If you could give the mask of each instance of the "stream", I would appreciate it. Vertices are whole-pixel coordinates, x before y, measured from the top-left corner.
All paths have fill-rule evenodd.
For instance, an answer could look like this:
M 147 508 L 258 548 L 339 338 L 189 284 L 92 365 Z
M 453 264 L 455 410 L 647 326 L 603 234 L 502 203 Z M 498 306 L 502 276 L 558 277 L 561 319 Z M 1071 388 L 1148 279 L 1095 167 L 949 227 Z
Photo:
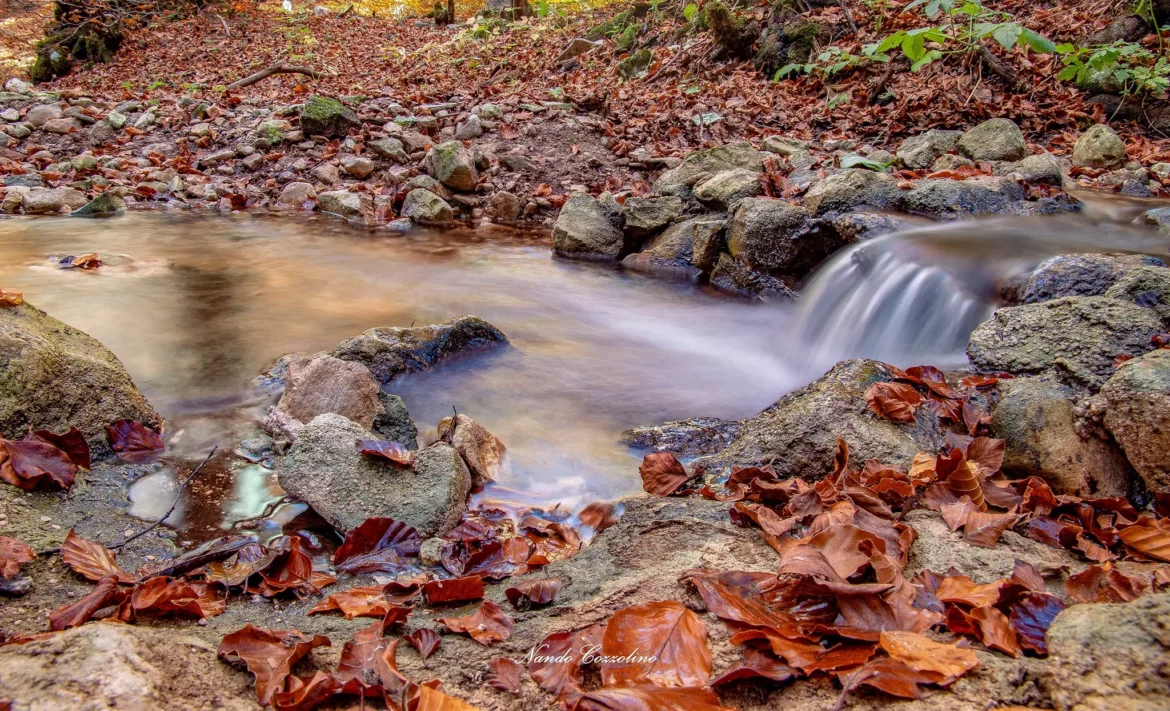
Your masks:
M 920 227 L 850 247 L 821 267 L 794 304 L 758 304 L 608 266 L 554 259 L 546 235 L 491 227 L 398 235 L 354 231 L 326 218 L 286 219 L 248 215 L 216 216 L 135 211 L 112 219 L 0 219 L 0 285 L 21 289 L 29 302 L 100 340 L 120 358 L 151 403 L 167 420 L 168 462 L 194 466 L 215 444 L 226 454 L 256 432 L 256 423 L 273 399 L 256 392 L 251 381 L 271 360 L 290 351 L 322 351 L 371 327 L 435 323 L 467 313 L 484 318 L 507 334 L 512 347 L 452 362 L 394 381 L 386 389 L 403 397 L 425 443 L 434 438 L 437 421 L 455 409 L 480 421 L 509 447 L 508 468 L 477 499 L 571 509 L 640 492 L 639 454 L 620 444 L 620 433 L 633 426 L 698 416 L 736 419 L 752 415 L 845 357 L 877 357 L 902 366 L 924 363 L 961 367 L 967 335 L 997 304 L 1002 284 L 1056 253 L 1110 249 L 1166 253 L 1155 233 L 1079 216 L 994 219 Z M 232 456 L 223 456 L 166 521 L 193 538 L 211 538 L 238 521 L 257 517 L 282 496 L 272 471 Z M 131 514 L 155 521 L 170 507 L 180 476 L 169 466 L 133 485 Z M 57 257 L 96 252 L 106 262 L 99 270 L 60 269 Z

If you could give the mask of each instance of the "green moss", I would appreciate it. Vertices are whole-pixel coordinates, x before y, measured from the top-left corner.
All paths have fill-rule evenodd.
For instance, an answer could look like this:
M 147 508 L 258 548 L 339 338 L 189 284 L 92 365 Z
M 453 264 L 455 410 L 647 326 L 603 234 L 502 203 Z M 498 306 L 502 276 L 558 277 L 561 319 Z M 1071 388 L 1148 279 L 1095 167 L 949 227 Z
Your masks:
M 628 25 L 617 40 L 617 48 L 621 51 L 628 51 L 632 49 L 637 39 L 637 27 L 634 25 Z
M 597 40 L 613 36 L 623 32 L 624 28 L 632 23 L 636 17 L 632 8 L 622 11 L 606 22 L 592 28 L 587 34 L 587 38 L 591 40 Z
M 822 27 L 816 23 L 804 20 L 799 20 L 784 26 L 783 31 L 784 36 L 789 42 L 787 61 L 791 63 L 804 63 L 808 62 L 817 40 L 823 31 Z
M 307 118 L 314 120 L 326 121 L 345 110 L 343 104 L 338 100 L 326 97 L 318 96 L 313 96 L 305 105 L 301 113 L 302 119 Z

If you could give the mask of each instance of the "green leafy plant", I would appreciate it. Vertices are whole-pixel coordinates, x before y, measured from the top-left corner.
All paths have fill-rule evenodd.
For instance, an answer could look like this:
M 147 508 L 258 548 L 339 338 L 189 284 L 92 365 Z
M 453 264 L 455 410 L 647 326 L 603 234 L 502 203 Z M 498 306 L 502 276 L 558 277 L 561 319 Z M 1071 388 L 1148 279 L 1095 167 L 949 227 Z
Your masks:
M 893 162 L 885 162 L 875 161 L 857 154 L 848 154 L 840 158 L 840 168 L 846 169 L 860 166 L 872 170 L 880 172 L 886 172 L 888 168 Z
M 1135 43 L 1118 41 L 1112 44 L 1077 48 L 1070 44 L 1059 45 L 1055 50 L 1062 54 L 1064 67 L 1058 75 L 1058 79 L 1084 85 L 1092 81 L 1101 84 L 1112 83 L 1123 95 L 1160 94 L 1170 89 L 1170 63 L 1165 56 L 1159 56 Z
M 689 22 L 693 21 L 698 13 L 698 5 L 695 3 L 690 3 L 684 7 L 683 12 L 684 18 Z
M 870 61 L 889 61 L 889 56 L 863 55 L 856 55 L 835 46 L 830 46 L 820 53 L 808 63 L 791 63 L 783 66 L 775 73 L 774 80 L 778 81 L 794 74 L 809 74 L 827 78 L 856 67 Z

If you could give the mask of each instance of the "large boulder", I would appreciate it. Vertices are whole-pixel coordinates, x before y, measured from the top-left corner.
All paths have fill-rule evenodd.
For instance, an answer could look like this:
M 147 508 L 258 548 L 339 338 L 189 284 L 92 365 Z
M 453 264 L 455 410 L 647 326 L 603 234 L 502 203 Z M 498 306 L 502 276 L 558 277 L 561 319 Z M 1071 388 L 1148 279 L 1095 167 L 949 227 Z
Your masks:
M 338 531 L 346 532 L 372 517 L 387 517 L 410 524 L 424 537 L 440 535 L 457 525 L 466 507 L 472 477 L 458 452 L 446 443 L 438 442 L 417 453 L 409 468 L 359 454 L 355 441 L 373 438 L 372 432 L 338 414 L 323 414 L 301 427 L 292 449 L 278 461 L 279 483 L 287 493 L 308 504 Z
M 327 355 L 318 355 L 314 357 L 295 360 L 288 367 L 284 392 L 276 407 L 302 423 L 310 421 L 320 414 L 331 413 L 339 414 L 367 429 L 372 427 L 376 416 L 382 413 L 383 408 L 379 398 L 380 388 L 368 369 L 362 364 L 343 360 Z
M 870 360 L 859 359 L 840 362 L 818 380 L 785 396 L 763 412 L 742 422 L 742 429 L 730 444 L 718 454 L 697 461 L 715 470 L 725 470 L 731 467 L 771 464 L 782 478 L 793 476 L 813 480 L 820 479 L 832 471 L 839 438 L 846 440 L 852 461 L 861 462 L 871 458 L 897 467 L 907 467 L 918 451 L 935 452 L 941 447 L 944 435 L 937 417 L 924 408 L 918 410 L 913 424 L 900 424 L 880 417 L 868 407 L 865 394 L 871 384 L 894 381 L 894 374 L 886 364 Z
M 684 195 L 697 183 L 723 172 L 736 169 L 745 169 L 758 174 L 763 172 L 763 155 L 748 143 L 739 142 L 694 152 L 685 157 L 680 165 L 663 173 L 654 184 L 654 189 L 657 194 L 667 194 Z
M 939 219 L 953 219 L 966 215 L 999 213 L 1007 209 L 1012 202 L 1025 199 L 1024 189 L 1015 179 L 987 176 L 963 180 L 945 179 L 921 180 L 905 197 L 905 209 L 911 213 L 924 215 Z
M 1048 377 L 1006 379 L 999 383 L 1001 398 L 991 415 L 991 435 L 1005 441 L 1004 472 L 1016 477 L 1038 476 L 1047 481 L 1057 493 L 1094 498 L 1127 495 L 1133 469 L 1115 442 L 1095 437 L 1082 437 L 1078 430 L 1073 398 L 1077 395 L 1072 388 Z
M 1018 161 L 1028 156 L 1029 152 L 1022 133 L 1017 125 L 1012 120 L 998 118 L 986 121 L 964 133 L 957 143 L 958 150 L 965 156 L 975 161 Z
M 338 345 L 330 354 L 337 358 L 360 363 L 366 366 L 379 382 L 386 383 L 400 375 L 427 369 L 440 361 L 455 355 L 508 343 L 507 338 L 494 326 L 474 316 L 461 316 L 436 325 L 401 328 L 373 328 Z
M 1124 142 L 1110 127 L 1104 124 L 1096 124 L 1083 133 L 1077 141 L 1073 149 L 1072 160 L 1074 166 L 1094 168 L 1121 168 L 1126 160 L 1126 154 Z
M 225 711 L 259 711 L 251 677 L 217 660 L 215 645 L 178 631 L 110 622 L 94 622 L 31 642 L 0 647 L 0 666 L 3 670 L 3 686 L 0 697 L 17 709 L 76 709 L 88 711 L 127 710 L 190 711 L 194 709 L 221 709 Z
M 136 387 L 118 358 L 94 338 L 55 319 L 27 303 L 16 307 L 0 307 L 0 435 L 12 439 L 23 438 L 30 427 L 61 432 L 75 426 L 84 434 L 92 450 L 99 456 L 110 452 L 104 426 L 120 419 L 133 419 L 151 426 L 160 425 L 162 421 Z
M 473 155 L 460 141 L 448 141 L 432 147 L 425 157 L 424 166 L 429 173 L 442 184 L 456 190 L 471 191 L 475 189 L 478 178 Z
M 791 205 L 787 201 L 764 198 L 748 198 L 742 200 L 731 214 L 727 230 L 728 249 L 732 256 L 743 260 L 754 268 L 763 271 L 789 273 L 800 277 L 841 245 L 838 241 L 815 229 L 807 211 L 803 208 Z
M 572 196 L 563 206 L 553 229 L 553 243 L 555 252 L 560 255 L 578 258 L 617 259 L 625 249 L 625 238 L 601 203 L 591 196 L 579 193 Z
M 1108 377 L 1113 371 L 1114 359 L 1120 355 L 1136 356 L 1151 350 L 1151 338 L 1164 330 L 1162 321 L 1153 310 L 1105 297 L 1067 297 L 1045 302 L 998 309 L 991 318 L 979 325 L 970 337 L 967 351 L 972 363 L 982 370 L 1028 374 L 1039 373 L 1054 367 L 1059 360 L 1064 367 L 1099 377 Z
M 300 127 L 307 136 L 318 135 L 335 138 L 343 138 L 347 136 L 350 129 L 357 129 L 361 127 L 361 123 L 356 114 L 336 99 L 319 96 L 313 96 L 305 103 L 300 112 Z
M 1074 605 L 1058 614 L 1047 632 L 1048 664 L 1041 685 L 1048 693 L 1057 711 L 1164 711 L 1170 694 L 1170 593 L 1144 596 L 1130 603 Z
M 1165 322 L 1170 323 L 1170 269 L 1160 266 L 1139 266 L 1129 271 L 1105 292 L 1105 296 L 1153 309 Z
M 1120 255 L 1088 253 L 1062 255 L 1051 258 L 1040 264 L 1030 277 L 1024 295 L 1024 302 L 1035 303 L 1068 296 L 1094 296 L 1103 295 L 1124 276 L 1134 269 L 1143 266 L 1166 267 L 1161 259 L 1144 255 Z
M 1104 418 L 1105 425 L 1123 449 L 1129 461 L 1141 476 L 1149 489 L 1162 492 L 1170 492 L 1170 350 L 1158 349 L 1122 364 L 1100 391 L 1106 407 Z
M 899 208 L 904 200 L 896 179 L 889 174 L 858 168 L 843 171 L 827 177 L 813 185 L 805 196 L 804 207 L 818 216 L 831 211 L 853 210 L 862 206 L 877 208 Z
M 930 129 L 922 133 L 904 140 L 895 154 L 904 167 L 914 170 L 921 170 L 929 168 L 937 159 L 955 148 L 963 132 L 951 130 Z

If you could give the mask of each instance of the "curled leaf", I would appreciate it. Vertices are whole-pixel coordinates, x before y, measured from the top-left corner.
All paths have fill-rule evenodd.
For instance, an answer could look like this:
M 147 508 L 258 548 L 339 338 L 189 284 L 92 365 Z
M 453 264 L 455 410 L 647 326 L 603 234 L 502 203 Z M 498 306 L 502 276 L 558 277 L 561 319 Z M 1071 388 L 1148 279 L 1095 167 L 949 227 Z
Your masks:
M 479 575 L 470 575 L 465 577 L 427 582 L 423 587 L 422 592 L 424 597 L 429 605 L 465 602 L 482 598 L 484 593 L 483 580 Z
M 330 639 L 321 635 L 315 635 L 311 638 L 296 630 L 271 630 L 248 625 L 225 636 L 218 649 L 218 656 L 227 661 L 242 660 L 255 678 L 257 696 L 261 705 L 271 704 L 275 695 L 282 690 L 294 664 L 316 647 L 331 645 Z
M 36 559 L 36 553 L 31 547 L 15 538 L 0 536 L 0 577 L 9 581 L 18 575 L 23 564 Z
M 646 455 L 639 469 L 643 484 L 643 490 L 653 495 L 663 497 L 672 495 L 691 477 L 674 455 L 668 452 L 660 452 Z
M 358 452 L 363 455 L 386 460 L 400 466 L 410 466 L 414 458 L 413 452 L 397 442 L 367 439 L 355 441 L 355 445 Z
M 892 421 L 902 423 L 909 423 L 914 421 L 914 412 L 923 402 L 922 396 L 912 386 L 900 383 L 877 382 L 871 385 L 865 394 L 866 400 L 872 410 L 879 416 Z
M 519 694 L 521 687 L 524 667 L 514 660 L 502 657 L 494 657 L 488 662 L 491 671 L 486 680 L 489 685 L 498 690 L 514 694 Z
M 140 463 L 155 459 L 163 452 L 164 445 L 158 433 L 146 427 L 140 422 L 127 419 L 123 419 L 106 426 L 108 440 L 114 452 L 124 461 L 132 463 Z
M 114 554 L 102 544 L 82 538 L 71 529 L 61 547 L 62 560 L 77 573 L 92 581 L 99 581 L 111 576 L 121 583 L 135 583 L 138 578 L 120 568 L 116 562 Z
M 5 454 L 0 459 L 0 479 L 27 491 L 40 487 L 48 489 L 69 489 L 73 484 L 78 468 L 66 453 L 49 443 L 35 440 L 11 441 L 0 438 L 0 453 Z
M 63 451 L 76 466 L 83 469 L 89 469 L 91 465 L 91 452 L 88 444 L 80 431 L 76 427 L 72 427 L 66 432 L 59 435 L 47 430 L 37 430 L 32 432 L 27 439 L 32 439 L 45 442 Z
M 439 621 L 452 631 L 465 633 L 481 644 L 488 645 L 509 639 L 512 635 L 514 627 L 514 621 L 495 603 L 486 599 L 473 614 L 467 616 L 451 618 L 440 618 Z
M 439 648 L 441 641 L 441 636 L 431 628 L 419 628 L 410 633 L 405 637 L 410 644 L 417 650 L 422 658 L 425 659 L 432 655 Z
M 544 578 L 523 581 L 505 590 L 505 596 L 515 609 L 522 610 L 527 609 L 532 605 L 544 605 L 552 602 L 562 587 L 564 582 L 557 579 Z

